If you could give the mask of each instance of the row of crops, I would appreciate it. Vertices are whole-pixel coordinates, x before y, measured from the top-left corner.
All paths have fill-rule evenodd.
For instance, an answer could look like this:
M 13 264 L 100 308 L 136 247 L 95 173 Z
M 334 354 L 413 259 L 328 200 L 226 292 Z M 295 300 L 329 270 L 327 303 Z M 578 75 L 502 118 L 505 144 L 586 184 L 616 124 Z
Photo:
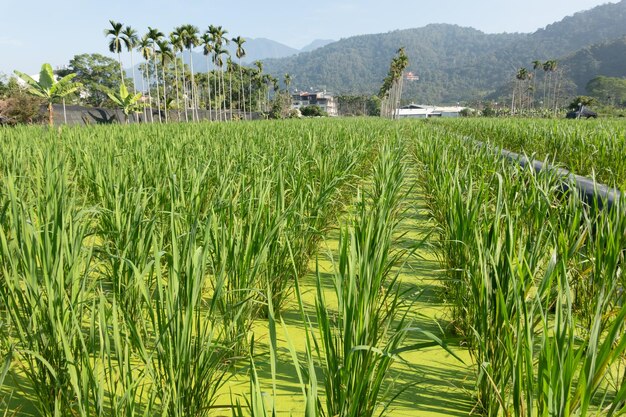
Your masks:
M 581 203 L 575 192 L 567 192 L 562 179 L 551 172 L 536 172 L 502 160 L 491 150 L 467 140 L 466 132 L 483 132 L 485 126 L 499 133 L 492 137 L 508 148 L 511 144 L 505 141 L 506 123 L 499 126 L 492 121 L 485 125 L 439 124 L 428 130 L 420 129 L 414 151 L 431 216 L 436 224 L 439 256 L 448 276 L 445 294 L 451 305 L 451 323 L 457 335 L 467 344 L 475 370 L 477 412 L 489 416 L 554 416 L 617 415 L 625 412 L 626 388 L 626 296 L 623 269 L 626 246 L 626 207 L 622 200 L 610 210 L 599 210 Z M 509 128 L 509 137 L 523 138 L 529 133 L 515 128 L 535 125 L 516 121 Z M 578 139 L 590 131 L 585 125 L 577 134 Z M 554 129 L 572 130 L 571 126 L 554 125 Z M 608 142 L 615 131 L 609 130 L 604 140 Z M 563 146 L 564 154 L 573 151 Z M 600 142 L 599 131 L 594 137 Z
M 594 177 L 598 182 L 622 189 L 626 189 L 626 165 L 623 160 L 626 153 L 626 141 L 624 121 L 614 119 L 581 121 L 577 120 L 570 121 L 533 119 L 513 119 L 505 121 L 494 119 L 458 119 L 456 120 L 447 120 L 438 123 L 453 132 L 461 134 L 469 138 L 488 142 L 495 146 L 531 156 L 539 160 L 553 162 L 579 175 Z
M 626 411 L 626 307 L 622 269 L 626 240 L 626 206 L 620 202 L 607 211 L 584 205 L 552 172 L 536 173 L 499 159 L 495 153 L 466 139 L 470 136 L 514 150 L 528 149 L 513 140 L 534 129 L 533 152 L 542 152 L 538 138 L 548 130 L 562 155 L 576 155 L 576 143 L 564 137 L 588 138 L 617 153 L 625 137 L 620 124 L 534 124 L 518 121 L 455 121 L 399 122 L 359 119 L 153 126 L 111 126 L 49 130 L 26 128 L 0 130 L 0 376 L 0 413 L 51 416 L 268 416 L 282 410 L 275 394 L 284 378 L 296 379 L 300 401 L 294 415 L 360 417 L 393 413 L 394 367 L 405 352 L 438 346 L 443 355 L 456 342 L 468 349 L 474 374 L 474 413 L 490 416 L 532 416 L 617 415 Z M 445 275 L 442 301 L 450 306 L 447 336 L 442 340 L 414 324 L 415 292 L 401 280 L 401 267 L 416 249 L 398 244 L 409 203 L 417 198 L 426 201 L 434 244 Z M 330 274 L 321 273 L 318 259 L 321 242 L 334 232 L 338 235 Z M 228 380 L 246 378 L 246 392 L 227 392 Z M 283 313 L 299 326 L 300 345 L 283 319 Z M 303 286 L 306 279 L 313 287 L 312 303 L 306 301 Z M 277 368 L 286 355 L 290 375 L 281 374 Z
M 300 375 L 308 415 L 371 415 L 382 410 L 379 400 L 393 357 L 379 353 L 399 348 L 406 332 L 404 300 L 391 269 L 400 255 L 390 249 L 404 186 L 403 151 L 389 123 L 363 121 L 356 123 L 295 123 L 110 127 L 60 130 L 14 129 L 2 131 L 0 171 L 0 349 L 5 365 L 0 374 L 14 411 L 46 416 L 155 415 L 182 416 L 225 415 L 271 415 L 273 406 L 264 401 L 253 358 L 255 326 L 269 327 L 271 364 L 275 382 L 276 328 L 283 306 L 302 297 L 296 281 L 305 274 L 319 242 L 348 205 L 353 208 L 340 237 L 332 307 L 328 306 L 321 273 L 317 275 L 316 311 L 311 315 L 300 301 L 302 327 L 306 329 L 306 350 L 293 353 L 295 374 Z M 251 391 L 245 396 L 230 396 L 225 413 L 224 382 L 240 372 L 250 372 Z

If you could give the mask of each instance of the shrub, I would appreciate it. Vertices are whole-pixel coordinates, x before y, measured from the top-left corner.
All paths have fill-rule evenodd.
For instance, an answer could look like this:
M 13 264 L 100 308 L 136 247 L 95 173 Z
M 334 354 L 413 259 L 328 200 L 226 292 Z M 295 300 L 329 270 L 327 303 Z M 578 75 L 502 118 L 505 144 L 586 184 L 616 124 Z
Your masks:
M 327 113 L 320 108 L 319 106 L 315 105 L 311 105 L 304 107 L 301 109 L 301 113 L 303 116 L 310 117 L 318 117 L 327 116 Z

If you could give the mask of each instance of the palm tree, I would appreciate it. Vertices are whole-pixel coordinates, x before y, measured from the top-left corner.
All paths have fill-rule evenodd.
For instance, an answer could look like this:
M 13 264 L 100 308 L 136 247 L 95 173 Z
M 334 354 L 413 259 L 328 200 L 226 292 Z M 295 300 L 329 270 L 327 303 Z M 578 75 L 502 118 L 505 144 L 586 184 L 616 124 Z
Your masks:
M 164 37 L 164 34 L 155 28 L 148 27 L 148 32 L 146 35 L 147 38 L 151 40 L 153 53 L 153 57 L 155 72 L 156 91 L 157 95 L 156 96 L 159 119 L 160 124 L 162 122 L 161 111 L 159 86 L 159 82 L 158 69 L 156 57 L 156 47 L 157 43 Z
M 210 31 L 205 31 L 201 38 L 201 44 L 203 48 L 203 53 L 205 57 L 206 61 L 207 71 L 207 84 L 208 102 L 209 120 L 212 120 L 212 106 L 210 75 L 210 68 L 209 57 L 214 49 L 212 37 Z
M 165 122 L 168 123 L 167 93 L 166 90 L 166 79 L 165 70 L 166 66 L 171 60 L 175 59 L 175 55 L 173 53 L 168 41 L 164 39 L 157 42 L 158 49 L 157 53 L 159 54 L 160 58 L 162 71 L 163 81 L 163 98 L 165 117 Z
M 132 78 L 133 94 L 136 95 L 137 94 L 136 87 L 135 72 L 133 56 L 133 49 L 137 46 L 139 39 L 137 32 L 130 26 L 126 26 L 122 32 L 122 39 L 127 51 L 130 52 L 131 62 Z M 136 121 L 139 121 L 139 117 L 137 113 L 135 115 Z
M 254 66 L 255 66 L 257 70 L 255 74 L 256 84 L 258 85 L 259 89 L 258 94 L 257 107 L 260 112 L 261 95 L 260 89 L 262 81 L 263 68 L 263 64 L 262 61 L 258 60 L 254 62 Z
M 397 114 L 396 110 L 399 106 L 401 100 L 403 75 L 404 71 L 408 65 L 408 58 L 403 47 L 397 50 L 397 55 L 392 59 L 388 73 L 379 92 L 379 95 L 382 101 L 381 106 L 381 116 L 385 117 L 396 118 Z
M 117 53 L 120 68 L 121 82 L 124 83 L 124 79 L 123 70 L 121 59 L 122 44 L 123 40 L 122 35 L 123 24 L 112 20 L 109 21 L 112 28 L 103 30 L 106 37 L 112 37 L 109 43 L 109 50 L 113 53 Z
M 234 68 L 234 64 L 230 56 L 228 56 L 226 64 L 227 64 L 227 71 L 229 75 L 229 105 L 230 119 L 232 122 L 233 116 L 233 102 L 232 79 L 232 75 Z
M 533 101 L 534 103 L 536 96 L 535 98 L 537 75 L 537 70 L 542 68 L 543 64 L 540 60 L 536 60 L 532 62 L 534 75 L 533 73 Z
M 549 100 L 551 96 L 552 76 L 557 67 L 557 61 L 555 60 L 547 60 L 543 65 L 544 72 L 547 72 L 549 77 L 548 80 L 547 96 L 544 96 L 544 102 L 548 105 Z M 545 88 L 544 90 L 544 95 L 545 93 Z
M 152 102 L 150 82 L 150 61 L 153 51 L 151 45 L 151 41 L 145 36 L 140 39 L 137 45 L 138 50 L 146 62 L 145 65 L 146 73 L 147 73 L 145 77 L 147 81 L 148 87 L 148 96 L 150 112 L 150 119 L 153 124 L 154 121 L 152 107 Z M 143 86 L 144 77 L 142 75 L 142 86 L 145 92 L 145 86 Z M 147 119 L 147 115 L 143 116 L 148 120 Z
M 556 116 L 558 109 L 558 92 L 560 88 L 560 78 L 559 80 L 560 71 L 558 71 L 558 60 L 552 60 L 550 66 L 549 70 L 551 74 L 553 73 L 555 74 L 554 87 L 553 101 L 554 109 L 554 115 Z
M 221 26 L 210 25 L 208 30 L 213 40 L 214 48 L 214 61 L 219 70 L 220 84 L 221 88 L 220 97 L 226 97 L 223 70 L 223 61 L 219 55 L 228 54 L 230 53 L 222 47 L 229 43 L 229 39 L 225 35 L 229 32 Z M 225 98 L 223 101 L 224 111 L 226 110 Z M 220 107 L 221 109 L 221 102 Z
M 133 91 L 136 95 L 135 78 L 135 73 L 133 55 L 133 51 L 139 42 L 139 38 L 137 33 L 131 26 L 126 26 L 121 33 L 123 42 L 127 50 L 130 54 L 131 60 L 131 65 L 133 80 Z
M 290 93 L 289 88 L 291 84 L 292 79 L 290 74 L 288 73 L 287 72 L 284 76 L 284 83 L 286 87 L 286 90 L 288 94 Z
M 192 50 L 195 47 L 199 44 L 199 40 L 198 35 L 199 31 L 197 27 L 190 24 L 180 26 L 177 30 L 181 35 L 182 40 L 184 47 L 189 51 L 189 56 L 191 75 L 191 94 L 193 106 L 192 111 L 192 119 L 197 120 L 198 118 L 195 85 Z
M 516 85 L 514 88 L 511 109 L 511 114 L 515 114 L 515 87 L 517 87 L 519 95 L 520 107 L 523 107 L 522 88 L 522 82 L 528 79 L 528 70 L 525 68 L 520 68 L 516 74 Z
M 242 98 L 241 96 L 240 101 L 243 105 L 244 119 L 246 116 L 246 105 L 244 84 L 243 73 L 242 65 L 241 60 L 246 54 L 245 50 L 242 45 L 246 42 L 245 39 L 240 36 L 231 39 L 236 45 L 236 56 L 238 59 L 239 70 L 240 74 L 241 92 Z
M 180 35 L 175 31 L 170 34 L 170 43 L 172 47 L 172 51 L 174 56 L 175 84 L 176 88 L 176 104 L 178 116 L 179 123 L 181 118 L 180 113 L 180 94 L 179 90 L 178 65 L 178 52 L 182 52 L 184 47 Z M 185 108 L 186 121 L 188 121 L 187 110 L 186 105 Z M 184 62 L 183 64 L 183 73 L 184 71 Z
M 76 91 L 82 85 L 79 83 L 72 83 L 71 81 L 77 75 L 74 73 L 69 74 L 57 81 L 55 78 L 52 68 L 50 64 L 44 63 L 41 68 L 39 76 L 39 81 L 35 81 L 33 78 L 26 74 L 16 70 L 13 72 L 28 84 L 28 92 L 33 95 L 46 99 L 49 117 L 49 125 L 53 127 L 53 101 L 57 99 L 62 98 Z
M 226 118 L 226 96 L 223 65 L 224 67 L 224 61 L 222 57 L 224 55 L 228 57 L 230 53 L 224 48 L 216 46 L 214 53 L 215 57 L 215 63 L 219 70 L 220 80 L 220 107 L 223 106 L 223 110 L 224 121 Z M 222 112 L 222 107 L 220 109 Z

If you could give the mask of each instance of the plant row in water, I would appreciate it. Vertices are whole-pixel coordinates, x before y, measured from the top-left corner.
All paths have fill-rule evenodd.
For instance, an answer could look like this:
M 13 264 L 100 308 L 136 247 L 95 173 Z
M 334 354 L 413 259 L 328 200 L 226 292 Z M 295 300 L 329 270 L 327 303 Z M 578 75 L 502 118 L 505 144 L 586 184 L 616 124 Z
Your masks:
M 620 201 L 609 211 L 585 205 L 574 193 L 566 192 L 562 179 L 549 172 L 535 172 L 504 160 L 487 148 L 479 147 L 447 125 L 436 125 L 432 129 L 415 131 L 414 158 L 419 167 L 421 185 L 427 196 L 429 212 L 437 227 L 439 259 L 447 272 L 445 296 L 452 306 L 451 325 L 470 350 L 476 374 L 476 411 L 487 416 L 554 416 L 617 415 L 625 411 L 626 383 L 625 279 L 622 272 L 626 247 L 626 201 Z

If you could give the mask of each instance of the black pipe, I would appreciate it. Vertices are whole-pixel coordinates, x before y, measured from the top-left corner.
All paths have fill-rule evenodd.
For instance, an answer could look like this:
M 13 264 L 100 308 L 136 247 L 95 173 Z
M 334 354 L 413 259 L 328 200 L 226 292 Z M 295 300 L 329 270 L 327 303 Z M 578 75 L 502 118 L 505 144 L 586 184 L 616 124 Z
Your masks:
M 548 170 L 553 171 L 558 175 L 568 180 L 565 185 L 567 188 L 567 183 L 571 184 L 578 190 L 579 194 L 584 201 L 590 205 L 597 204 L 598 209 L 605 206 L 610 209 L 616 202 L 622 198 L 620 191 L 603 184 L 597 183 L 590 178 L 574 174 L 567 170 L 562 168 L 556 168 L 549 164 L 536 160 L 532 160 L 520 154 L 503 149 L 500 150 L 502 156 L 512 161 L 518 162 L 522 167 L 531 166 L 538 173 L 543 170 Z

